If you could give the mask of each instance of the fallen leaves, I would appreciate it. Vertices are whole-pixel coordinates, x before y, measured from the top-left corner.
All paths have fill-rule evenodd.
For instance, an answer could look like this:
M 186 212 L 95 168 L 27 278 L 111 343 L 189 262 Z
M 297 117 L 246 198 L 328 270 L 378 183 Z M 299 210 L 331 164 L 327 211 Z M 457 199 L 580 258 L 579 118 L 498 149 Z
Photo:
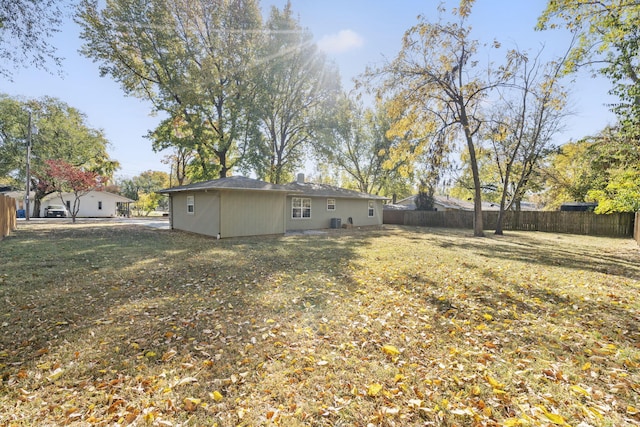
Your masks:
M 116 259 L 134 259 L 143 246 L 144 256 L 110 270 L 102 261 L 99 272 L 65 274 L 67 290 L 50 287 L 33 295 L 3 294 L 8 314 L 3 331 L 19 326 L 32 332 L 0 337 L 1 406 L 16 409 L 0 414 L 0 424 L 15 425 L 19 417 L 52 425 L 285 425 L 427 425 L 579 426 L 630 425 L 640 422 L 639 405 L 638 282 L 628 277 L 594 274 L 586 260 L 598 259 L 600 241 L 557 240 L 527 233 L 479 242 L 456 232 L 436 233 L 402 229 L 389 233 L 349 235 L 326 238 L 241 239 L 209 245 L 207 239 L 177 234 L 91 237 L 92 243 L 103 241 L 105 256 L 117 258 L 110 245 L 123 253 Z M 580 254 L 573 268 L 550 266 L 544 262 L 558 254 Z

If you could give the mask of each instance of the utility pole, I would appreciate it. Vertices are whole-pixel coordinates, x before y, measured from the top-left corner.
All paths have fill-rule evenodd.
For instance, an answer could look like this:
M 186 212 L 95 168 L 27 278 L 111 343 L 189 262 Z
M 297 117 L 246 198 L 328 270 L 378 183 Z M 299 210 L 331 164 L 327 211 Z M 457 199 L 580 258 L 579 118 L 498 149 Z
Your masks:
M 28 222 L 30 219 L 30 162 L 31 150 L 32 128 L 32 114 L 29 110 L 28 117 L 27 144 L 26 157 L 26 184 L 25 207 L 26 207 L 25 214 L 25 218 Z

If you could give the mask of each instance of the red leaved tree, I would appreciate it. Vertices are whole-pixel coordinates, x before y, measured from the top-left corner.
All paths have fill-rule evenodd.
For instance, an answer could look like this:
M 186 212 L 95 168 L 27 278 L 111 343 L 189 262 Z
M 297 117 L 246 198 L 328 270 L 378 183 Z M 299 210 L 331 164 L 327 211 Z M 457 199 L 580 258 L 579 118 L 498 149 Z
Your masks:
M 82 168 L 76 167 L 63 160 L 46 160 L 44 169 L 40 177 L 40 182 L 39 186 L 46 187 L 41 189 L 57 192 L 63 204 L 65 204 L 63 193 L 70 193 L 74 195 L 74 200 L 73 204 L 70 208 L 70 212 L 74 224 L 80 207 L 80 198 L 84 195 L 93 190 L 100 189 L 102 180 L 99 174 L 95 172 L 82 170 Z

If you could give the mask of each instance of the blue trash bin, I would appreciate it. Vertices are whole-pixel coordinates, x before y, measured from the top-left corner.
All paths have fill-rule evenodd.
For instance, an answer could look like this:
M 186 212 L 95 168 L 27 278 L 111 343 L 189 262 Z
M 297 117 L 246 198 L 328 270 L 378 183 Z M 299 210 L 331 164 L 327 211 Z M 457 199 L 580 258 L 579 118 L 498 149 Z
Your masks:
M 25 216 L 25 210 L 23 209 L 18 209 L 17 212 L 17 218 L 25 218 L 26 214 Z

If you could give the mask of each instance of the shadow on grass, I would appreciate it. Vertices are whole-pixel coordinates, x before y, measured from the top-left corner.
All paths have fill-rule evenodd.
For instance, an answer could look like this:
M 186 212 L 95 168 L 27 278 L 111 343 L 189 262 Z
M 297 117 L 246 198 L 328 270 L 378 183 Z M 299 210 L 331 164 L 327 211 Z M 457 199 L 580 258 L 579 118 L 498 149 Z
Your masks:
M 0 336 L 0 353 L 6 356 L 1 362 L 7 365 L 24 363 L 42 356 L 76 337 L 104 334 L 121 350 L 120 358 L 138 355 L 152 347 L 156 355 L 175 344 L 170 337 L 179 336 L 183 341 L 206 342 L 214 338 L 234 336 L 238 339 L 249 339 L 245 325 L 259 323 L 263 328 L 265 319 L 274 319 L 293 308 L 303 317 L 313 313 L 314 319 L 328 310 L 328 300 L 335 302 L 336 295 L 328 284 L 338 282 L 349 288 L 349 272 L 345 269 L 358 247 L 369 245 L 375 234 L 349 233 L 322 236 L 258 237 L 221 240 L 179 232 L 153 230 L 136 226 L 67 226 L 21 229 L 2 244 L 2 256 L 7 276 L 0 284 L 0 299 L 5 303 L 3 332 Z
M 443 237 L 433 241 L 441 247 L 449 249 L 454 248 L 471 251 L 491 259 L 495 258 L 513 261 L 521 261 L 538 265 L 542 267 L 548 266 L 590 271 L 620 276 L 636 280 L 640 280 L 640 266 L 637 261 L 637 254 L 629 254 L 625 255 L 618 252 L 611 254 L 595 250 L 590 251 L 582 247 L 573 246 L 560 240 L 564 238 L 570 239 L 574 237 L 590 239 L 596 239 L 595 237 L 549 234 L 559 240 L 557 244 L 540 246 L 540 239 L 528 237 L 526 232 L 508 232 L 503 236 L 496 236 L 490 233 L 484 238 L 473 238 L 470 233 L 465 234 L 460 230 L 438 229 L 428 229 L 429 233 Z M 629 239 L 608 238 L 612 241 L 619 241 L 621 245 L 628 243 Z M 487 240 L 491 241 L 495 244 L 487 244 Z M 461 235 L 469 238 L 460 239 Z

